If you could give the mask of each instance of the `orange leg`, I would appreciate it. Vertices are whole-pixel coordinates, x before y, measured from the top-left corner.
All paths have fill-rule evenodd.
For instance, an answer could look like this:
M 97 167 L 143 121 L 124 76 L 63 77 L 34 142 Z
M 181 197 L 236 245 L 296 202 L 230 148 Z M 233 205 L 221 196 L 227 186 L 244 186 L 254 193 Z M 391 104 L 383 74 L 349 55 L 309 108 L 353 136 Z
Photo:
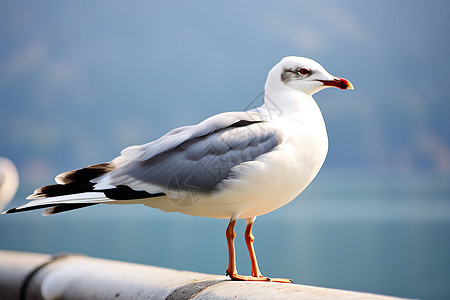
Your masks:
M 255 252 L 253 245 L 254 237 L 252 233 L 252 229 L 254 220 L 254 218 L 247 220 L 247 225 L 244 236 L 247 246 L 250 257 L 251 264 L 252 268 L 252 276 L 255 277 L 263 277 L 263 276 L 260 271 L 258 265 Z
M 288 283 L 293 282 L 290 279 L 272 278 L 265 277 L 260 273 L 257 262 L 255 252 L 253 246 L 253 240 L 254 238 L 251 231 L 254 219 L 255 218 L 249 219 L 245 233 L 245 238 L 249 252 L 251 261 L 252 269 L 252 276 L 245 276 L 237 274 L 236 261 L 235 248 L 234 243 L 234 239 L 236 235 L 234 228 L 236 223 L 236 219 L 231 219 L 226 231 L 227 245 L 228 243 L 229 259 L 228 268 L 226 273 L 232 280 L 249 281 L 268 281 Z

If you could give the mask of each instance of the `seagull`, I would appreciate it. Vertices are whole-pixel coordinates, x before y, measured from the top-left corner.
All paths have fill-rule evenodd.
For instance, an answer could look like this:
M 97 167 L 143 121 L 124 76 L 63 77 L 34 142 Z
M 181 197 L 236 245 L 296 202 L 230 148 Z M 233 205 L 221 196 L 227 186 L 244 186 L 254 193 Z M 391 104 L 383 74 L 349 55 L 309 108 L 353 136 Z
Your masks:
M 14 197 L 18 188 L 19 183 L 19 179 L 18 172 L 13 162 L 9 159 L 5 157 L 0 157 L 0 210 L 7 206 Z
M 252 227 L 256 217 L 269 213 L 287 204 L 299 195 L 316 176 L 324 162 L 328 149 L 328 139 L 325 124 L 320 110 L 312 95 L 325 88 L 354 89 L 348 80 L 330 75 L 320 64 L 309 58 L 290 56 L 284 58 L 269 71 L 265 85 L 264 105 L 251 110 L 217 114 L 195 125 L 180 127 L 147 144 L 131 146 L 123 150 L 120 155 L 109 162 L 92 165 L 57 175 L 55 179 L 57 184 L 41 187 L 28 197 L 31 201 L 21 206 L 7 210 L 2 214 L 7 214 L 44 208 L 43 216 L 100 204 L 141 204 L 168 212 L 178 212 L 189 215 L 230 220 L 226 232 L 228 251 L 228 266 L 226 273 L 232 280 L 255 281 L 293 282 L 289 279 L 264 277 L 260 272 L 253 245 Z M 238 219 L 245 219 L 247 225 L 244 236 L 250 257 L 252 271 L 251 276 L 240 275 L 237 271 L 234 241 L 236 235 L 235 224 Z

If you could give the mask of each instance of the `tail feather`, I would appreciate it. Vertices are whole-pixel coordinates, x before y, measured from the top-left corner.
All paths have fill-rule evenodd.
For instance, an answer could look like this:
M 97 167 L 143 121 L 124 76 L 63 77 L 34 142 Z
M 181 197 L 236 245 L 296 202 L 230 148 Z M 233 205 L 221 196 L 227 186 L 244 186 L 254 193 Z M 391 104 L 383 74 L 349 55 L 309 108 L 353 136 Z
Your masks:
M 45 210 L 42 215 L 46 216 L 72 210 L 90 206 L 95 205 L 100 203 L 85 203 L 83 204 L 63 204 L 51 207 Z
M 110 172 L 115 168 L 113 163 L 104 163 L 90 166 L 85 168 L 67 172 L 58 175 L 55 179 L 57 184 L 42 187 L 35 190 L 33 194 L 27 197 L 31 201 L 21 206 L 7 210 L 2 214 L 7 214 L 37 209 L 46 208 L 43 215 L 49 215 L 102 203 L 114 202 L 118 201 L 135 200 L 164 196 L 164 193 L 157 193 L 151 194 L 145 191 L 140 190 L 136 190 L 124 185 L 115 186 L 102 189 L 96 189 L 96 183 L 90 182 L 104 174 Z
M 96 178 L 115 169 L 115 166 L 110 162 L 108 163 L 102 163 L 94 165 L 89 166 L 84 168 L 66 172 L 59 174 L 54 180 L 59 184 L 65 184 L 85 182 L 90 182 L 91 180 Z
M 84 168 L 70 171 L 59 174 L 55 179 L 57 184 L 42 187 L 35 190 L 33 194 L 27 197 L 27 199 L 41 199 L 65 195 L 76 194 L 94 191 L 94 184 L 90 181 L 106 173 L 111 172 L 116 167 L 111 163 L 102 163 L 100 164 L 92 165 Z
M 45 198 L 61 196 L 65 195 L 76 194 L 93 191 L 94 184 L 89 182 L 84 182 L 82 183 L 76 183 L 60 184 L 50 185 L 39 188 L 35 190 L 33 194 L 27 197 L 27 199 L 45 199 Z
M 14 213 L 19 212 L 52 207 L 63 206 L 67 208 L 63 210 L 57 208 L 57 211 L 65 211 L 101 203 L 111 202 L 115 201 L 106 197 L 104 193 L 100 192 L 89 192 L 85 193 L 65 195 L 54 197 L 33 200 L 21 206 L 5 211 L 4 214 Z
M 55 204 L 36 205 L 36 206 L 20 208 L 21 207 L 15 208 L 13 208 L 6 211 L 2 212 L 2 214 L 7 214 L 21 212 L 29 211 L 38 209 L 47 208 L 43 213 L 43 215 L 49 215 L 58 213 L 71 210 L 80 208 L 95 205 L 100 203 L 79 203 L 77 204 L 60 204 L 55 206 Z

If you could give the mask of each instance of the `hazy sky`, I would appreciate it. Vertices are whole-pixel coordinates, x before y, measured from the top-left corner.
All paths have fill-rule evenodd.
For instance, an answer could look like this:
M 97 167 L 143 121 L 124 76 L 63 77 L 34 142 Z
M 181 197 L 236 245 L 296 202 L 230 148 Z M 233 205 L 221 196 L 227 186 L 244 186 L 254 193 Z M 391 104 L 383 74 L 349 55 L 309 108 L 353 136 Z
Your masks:
M 117 1 L 78 1 L 69 3 L 58 1 L 2 1 L 0 12 L 0 155 L 7 156 L 17 163 L 26 181 L 47 181 L 57 172 L 112 159 L 127 145 L 144 143 L 156 138 L 175 127 L 194 123 L 219 112 L 245 109 L 262 92 L 266 74 L 285 55 L 305 56 L 318 60 L 331 74 L 351 79 L 356 89 L 352 92 L 329 89 L 316 95 L 327 124 L 330 141 L 330 151 L 324 168 L 363 168 L 386 170 L 390 169 L 412 171 L 422 169 L 450 172 L 450 121 L 447 115 L 450 107 L 447 87 L 450 49 L 449 6 L 448 1 L 354 1 L 226 1 L 167 1 L 163 2 Z

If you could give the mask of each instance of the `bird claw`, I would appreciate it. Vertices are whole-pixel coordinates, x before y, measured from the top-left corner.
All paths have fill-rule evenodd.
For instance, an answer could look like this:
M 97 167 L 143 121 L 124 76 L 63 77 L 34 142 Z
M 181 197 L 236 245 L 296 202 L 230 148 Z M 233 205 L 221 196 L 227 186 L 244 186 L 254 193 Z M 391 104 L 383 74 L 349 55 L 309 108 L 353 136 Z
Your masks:
M 261 276 L 263 275 L 257 276 L 250 276 L 240 275 L 236 273 L 234 273 L 230 274 L 227 270 L 226 275 L 228 276 L 232 279 L 230 280 L 239 281 L 254 281 L 269 282 L 286 283 L 290 283 L 294 282 L 290 279 L 278 278 L 272 278 Z

